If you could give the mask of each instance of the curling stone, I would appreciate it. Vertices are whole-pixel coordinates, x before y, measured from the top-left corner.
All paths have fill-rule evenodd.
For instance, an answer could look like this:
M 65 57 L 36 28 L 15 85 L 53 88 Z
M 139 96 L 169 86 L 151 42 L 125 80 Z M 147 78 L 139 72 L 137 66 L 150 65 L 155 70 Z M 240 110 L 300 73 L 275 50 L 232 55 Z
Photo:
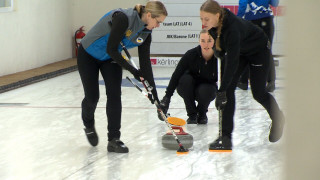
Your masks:
M 188 149 L 193 146 L 193 136 L 185 132 L 182 127 L 176 126 L 172 126 L 172 128 L 177 136 L 179 140 L 183 146 L 183 147 Z M 164 148 L 176 150 L 179 149 L 179 146 L 171 131 L 166 134 L 162 136 L 162 145 Z

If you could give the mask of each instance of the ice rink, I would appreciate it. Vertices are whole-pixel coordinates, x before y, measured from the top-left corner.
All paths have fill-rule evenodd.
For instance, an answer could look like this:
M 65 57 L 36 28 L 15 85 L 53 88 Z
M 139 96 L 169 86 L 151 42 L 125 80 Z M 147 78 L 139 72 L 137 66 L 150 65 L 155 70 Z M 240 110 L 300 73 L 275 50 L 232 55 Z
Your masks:
M 208 151 L 208 144 L 215 140 L 218 134 L 218 113 L 214 106 L 214 101 L 210 105 L 208 116 L 209 120 L 207 125 L 186 125 L 186 131 L 194 137 L 193 146 L 187 155 L 177 155 L 175 150 L 169 150 L 162 147 L 161 138 L 168 130 L 165 123 L 158 119 L 155 106 L 150 103 L 138 90 L 131 86 L 125 77 L 131 75 L 124 70 L 122 93 L 122 118 L 121 139 L 129 148 L 129 154 L 108 153 L 107 148 L 107 135 L 106 100 L 105 91 L 102 81 L 100 87 L 100 99 L 95 115 L 97 132 L 99 136 L 99 146 L 91 147 L 87 141 L 83 129 L 80 104 L 83 98 L 83 90 L 79 75 L 77 71 L 24 87 L 0 94 L 0 179 L 5 180 L 106 180 L 216 180 L 276 180 L 285 177 L 283 173 L 285 157 L 282 153 L 286 133 L 278 143 L 272 143 L 268 142 L 269 128 L 271 121 L 265 109 L 253 99 L 250 89 L 247 91 L 236 89 L 236 111 L 234 119 L 235 125 L 233 136 L 233 153 L 213 153 Z M 154 74 L 160 99 L 162 98 L 174 68 L 154 67 Z M 282 67 L 277 66 L 276 90 L 273 94 L 284 112 L 284 98 L 285 78 Z M 169 112 L 173 116 L 187 119 L 184 103 L 181 97 L 176 92 L 171 100 Z

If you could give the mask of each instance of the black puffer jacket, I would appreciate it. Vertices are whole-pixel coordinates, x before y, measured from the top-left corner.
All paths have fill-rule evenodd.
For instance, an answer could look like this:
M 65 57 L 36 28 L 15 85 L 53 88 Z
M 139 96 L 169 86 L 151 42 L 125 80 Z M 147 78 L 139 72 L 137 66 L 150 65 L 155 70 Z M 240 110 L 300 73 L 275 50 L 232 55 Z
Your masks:
M 206 62 L 204 58 L 202 57 L 201 48 L 202 47 L 198 46 L 194 48 L 187 51 L 181 59 L 178 64 L 172 76 L 168 86 L 166 90 L 166 96 L 170 98 L 173 94 L 178 85 L 179 81 L 179 80 L 184 73 L 188 71 L 188 73 L 192 75 L 195 79 L 197 83 L 207 83 L 214 84 L 216 85 L 218 77 L 217 76 L 217 60 L 214 55 L 210 60 Z
M 224 73 L 219 91 L 225 91 L 229 85 L 238 67 L 239 61 L 239 56 L 253 55 L 267 47 L 268 42 L 268 38 L 261 28 L 260 28 L 249 21 L 240 18 L 235 15 L 227 9 L 224 9 L 224 16 L 220 38 L 220 46 L 223 53 L 220 53 L 220 55 L 224 55 L 226 51 L 225 60 Z M 217 37 L 216 28 L 213 28 L 208 31 L 213 37 Z

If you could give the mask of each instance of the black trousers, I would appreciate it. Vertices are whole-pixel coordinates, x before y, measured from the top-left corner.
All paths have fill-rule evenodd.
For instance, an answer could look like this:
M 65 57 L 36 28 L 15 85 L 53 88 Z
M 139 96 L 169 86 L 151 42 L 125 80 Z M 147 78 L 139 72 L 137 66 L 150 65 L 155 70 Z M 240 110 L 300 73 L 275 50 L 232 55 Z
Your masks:
M 95 126 L 95 119 L 94 115 L 98 101 L 100 96 L 99 87 L 99 73 L 100 71 L 105 83 L 106 94 L 107 98 L 106 108 L 106 112 L 108 120 L 108 139 L 109 141 L 115 138 L 120 138 L 121 118 L 122 107 L 121 100 L 121 93 L 122 71 L 122 67 L 116 63 L 111 60 L 104 61 L 100 61 L 96 59 L 87 53 L 81 45 L 78 51 L 78 55 L 77 59 L 78 67 L 79 72 L 83 86 L 84 92 L 84 98 L 81 105 L 82 109 L 82 118 L 84 126 L 88 128 Z
M 199 114 L 199 116 L 203 116 L 207 113 L 210 102 L 214 100 L 216 96 L 217 86 L 213 84 L 205 83 L 200 83 L 195 80 L 189 73 L 186 73 L 180 78 L 179 83 L 177 89 L 178 94 L 183 98 L 185 103 L 187 114 L 189 117 L 192 116 Z M 195 101 L 197 101 L 198 102 L 197 107 Z
M 254 99 L 262 105 L 267 111 L 272 121 L 277 121 L 281 112 L 277 103 L 275 99 L 271 94 L 266 91 L 266 84 L 269 66 L 270 61 L 269 61 L 271 53 L 267 47 L 260 52 L 251 56 L 240 56 L 239 65 L 237 70 L 233 77 L 232 81 L 227 90 L 227 103 L 225 109 L 223 110 L 222 121 L 222 134 L 230 137 L 231 139 L 234 125 L 233 119 L 235 110 L 235 90 L 240 76 L 245 68 L 245 67 L 249 65 L 250 71 L 250 82 L 252 94 Z
M 263 29 L 263 30 L 266 34 L 267 35 L 271 45 L 272 47 L 274 32 L 274 26 L 273 17 L 271 16 L 272 17 L 261 18 L 263 19 L 252 20 L 251 22 L 259 26 L 259 27 Z M 274 60 L 272 54 L 270 57 L 270 64 L 268 74 L 267 82 L 274 82 L 276 78 L 276 74 Z M 242 75 L 241 74 L 240 82 L 247 84 L 248 83 L 249 73 L 249 67 L 247 66 L 244 71 Z

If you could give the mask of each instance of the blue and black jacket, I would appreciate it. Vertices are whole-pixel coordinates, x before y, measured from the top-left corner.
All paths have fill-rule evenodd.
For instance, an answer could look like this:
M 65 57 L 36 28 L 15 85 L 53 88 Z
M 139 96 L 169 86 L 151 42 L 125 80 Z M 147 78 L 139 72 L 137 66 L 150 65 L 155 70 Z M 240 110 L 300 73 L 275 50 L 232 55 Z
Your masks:
M 279 3 L 279 0 L 239 0 L 239 7 L 238 11 L 237 16 L 243 18 L 247 20 L 254 20 L 268 17 L 273 16 L 273 12 L 270 6 L 277 7 Z
M 90 30 L 82 40 L 81 43 L 86 52 L 96 59 L 102 61 L 114 60 L 117 63 L 130 72 L 135 75 L 138 71 L 126 61 L 121 54 L 122 48 L 119 42 L 122 42 L 127 49 L 138 47 L 139 61 L 140 69 L 142 77 L 148 81 L 151 86 L 155 87 L 152 69 L 150 59 L 151 30 L 146 29 L 146 25 L 141 19 L 141 15 L 134 8 L 123 9 L 119 8 L 111 11 L 104 15 Z M 157 96 L 156 88 L 154 88 L 154 94 Z

